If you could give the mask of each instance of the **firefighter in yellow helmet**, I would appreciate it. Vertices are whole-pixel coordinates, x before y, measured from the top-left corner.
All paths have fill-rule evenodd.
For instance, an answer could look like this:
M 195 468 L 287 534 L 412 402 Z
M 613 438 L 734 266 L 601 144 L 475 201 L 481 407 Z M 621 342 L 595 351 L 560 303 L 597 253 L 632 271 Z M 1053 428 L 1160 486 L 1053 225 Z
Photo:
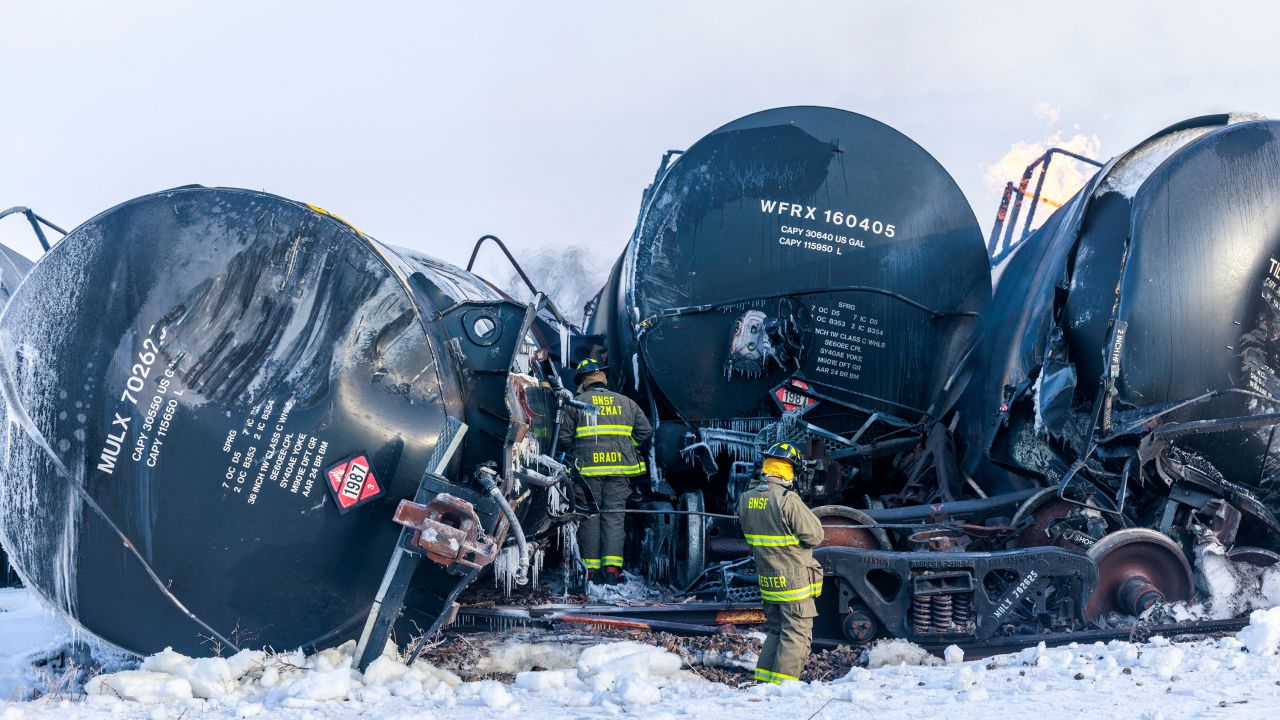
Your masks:
M 576 401 L 596 408 L 593 414 L 572 406 L 563 407 L 559 438 L 561 446 L 572 455 L 579 473 L 589 488 L 600 510 L 613 511 L 624 510 L 631 490 L 631 478 L 648 472 L 639 450 L 652 436 L 652 426 L 636 403 L 629 398 L 608 389 L 604 365 L 593 359 L 585 359 L 575 367 L 575 380 L 579 386 Z M 620 511 L 593 515 L 581 520 L 578 531 L 579 552 L 587 569 L 589 582 L 605 585 L 615 585 L 623 582 L 625 535 L 625 516 Z M 579 489 L 579 502 L 585 505 L 586 499 Z
M 817 614 L 814 598 L 821 593 L 823 572 L 811 552 L 824 538 L 821 522 L 792 489 L 793 476 L 803 460 L 798 450 L 788 443 L 776 443 L 766 451 L 760 478 L 739 498 L 738 514 L 746 541 L 752 547 L 766 616 L 767 634 L 755 673 L 755 680 L 779 684 L 785 680 L 798 680 L 811 649 L 813 619 Z

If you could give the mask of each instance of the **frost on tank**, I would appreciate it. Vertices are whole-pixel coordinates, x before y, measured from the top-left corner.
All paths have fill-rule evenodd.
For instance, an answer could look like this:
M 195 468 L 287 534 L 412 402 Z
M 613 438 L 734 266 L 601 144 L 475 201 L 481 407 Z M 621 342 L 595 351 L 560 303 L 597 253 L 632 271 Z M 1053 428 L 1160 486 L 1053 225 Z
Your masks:
M 83 482 L 84 430 L 72 431 L 69 437 L 59 437 L 53 432 L 63 401 L 71 399 L 55 375 L 41 369 L 58 364 L 58 358 L 50 356 L 54 338 L 28 332 L 20 336 L 0 335 L 0 358 L 7 419 L 4 438 L 5 468 L 10 478 L 24 481 L 0 483 L 0 538 L 25 586 L 37 582 L 55 590 L 47 600 L 66 612 L 75 610 L 75 559 L 81 508 L 79 499 L 68 493 L 54 501 L 58 506 L 49 508 L 50 499 L 38 494 L 37 478 L 48 477 L 53 468 L 46 447 L 58 446 L 66 468 L 76 474 L 75 481 Z M 58 319 L 70 318 L 78 306 L 93 260 L 101 250 L 102 238 L 95 233 L 86 233 L 79 244 L 62 248 L 64 261 L 57 265 L 51 282 L 25 294 L 21 300 L 5 307 L 5 321 L 18 328 L 56 327 Z M 35 555 L 32 551 L 38 544 L 36 535 L 57 538 L 54 552 Z M 38 514 L 54 527 L 40 529 L 25 521 Z M 52 325 L 37 324 L 39 318 L 52 318 Z M 85 374 L 91 377 L 93 368 L 85 368 Z
M 1097 191 L 1095 196 L 1108 192 L 1117 192 L 1128 198 L 1133 198 L 1146 179 L 1162 164 L 1176 152 L 1203 136 L 1222 127 L 1218 124 L 1181 130 L 1154 138 L 1134 149 L 1118 161 Z M 1228 116 L 1227 125 L 1263 120 L 1264 116 L 1252 113 L 1233 113 Z

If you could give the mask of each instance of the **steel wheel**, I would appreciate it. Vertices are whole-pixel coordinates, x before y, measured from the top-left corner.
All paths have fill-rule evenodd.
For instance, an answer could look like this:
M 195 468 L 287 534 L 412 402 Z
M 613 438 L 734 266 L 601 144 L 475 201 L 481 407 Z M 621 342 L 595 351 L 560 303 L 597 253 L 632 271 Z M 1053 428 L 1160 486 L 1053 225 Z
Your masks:
M 675 585 L 679 588 L 687 588 L 705 570 L 706 550 L 706 517 L 698 514 L 683 514 L 677 516 L 675 541 L 674 574 Z M 697 490 L 680 495 L 677 510 L 693 513 L 703 513 L 705 508 L 702 493 Z
M 1047 546 L 1055 546 L 1077 551 L 1084 550 L 1080 546 L 1060 538 L 1051 537 L 1048 533 L 1049 528 L 1054 521 L 1067 517 L 1076 505 L 1058 497 L 1056 488 L 1046 488 L 1024 501 L 1014 516 L 1010 524 L 1016 526 L 1028 517 L 1032 519 L 1031 524 L 1016 536 L 1016 548 Z
M 1136 616 L 1157 602 L 1189 601 L 1194 595 L 1194 576 L 1188 560 L 1180 547 L 1164 534 L 1145 528 L 1132 528 L 1110 533 L 1097 542 L 1087 553 L 1098 569 L 1098 584 L 1084 607 L 1084 619 L 1095 621 L 1107 613 L 1116 612 Z
M 871 550 L 891 550 L 892 547 L 884 530 L 876 528 L 841 527 L 845 526 L 876 525 L 875 521 L 864 512 L 847 506 L 829 505 L 811 509 L 824 525 L 824 539 L 819 547 L 847 547 Z

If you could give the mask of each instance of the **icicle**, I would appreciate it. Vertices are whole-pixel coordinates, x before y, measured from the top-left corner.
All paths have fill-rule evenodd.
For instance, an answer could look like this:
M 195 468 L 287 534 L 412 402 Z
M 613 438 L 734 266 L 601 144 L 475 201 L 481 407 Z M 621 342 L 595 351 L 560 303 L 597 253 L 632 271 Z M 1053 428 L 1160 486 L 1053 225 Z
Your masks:
M 714 456 L 727 454 L 734 460 L 751 462 L 759 458 L 756 439 L 759 428 L 753 428 L 753 421 L 747 420 L 727 421 L 731 428 L 719 427 L 712 425 L 700 429 L 701 442 L 684 449 L 691 454 L 698 445 L 704 446 Z
M 577 539 L 578 521 L 561 523 L 558 529 L 559 546 L 562 551 L 562 574 L 564 578 L 563 589 L 563 597 L 568 597 L 570 587 L 581 571 L 582 564 Z
M 493 564 L 495 586 L 502 589 L 504 597 L 510 597 L 512 593 L 512 588 L 515 583 L 515 578 L 520 566 L 518 548 L 514 546 L 508 546 L 501 549 L 494 559 Z
M 567 505 L 565 496 L 561 490 L 559 485 L 554 485 L 547 489 L 547 514 L 553 517 L 557 517 L 565 513 L 567 509 Z
M 536 587 L 539 583 L 540 574 L 545 560 L 545 553 L 543 547 L 538 547 L 534 552 L 530 561 L 530 581 L 532 586 Z

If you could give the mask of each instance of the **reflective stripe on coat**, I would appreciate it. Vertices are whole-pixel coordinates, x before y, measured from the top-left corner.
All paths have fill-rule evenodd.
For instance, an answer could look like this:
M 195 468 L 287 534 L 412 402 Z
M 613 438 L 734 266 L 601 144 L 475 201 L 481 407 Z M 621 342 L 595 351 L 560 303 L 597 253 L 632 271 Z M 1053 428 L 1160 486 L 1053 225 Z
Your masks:
M 755 559 L 761 596 L 765 602 L 792 603 L 809 600 L 820 595 L 822 587 L 822 567 L 814 560 L 811 549 L 821 543 L 824 537 L 821 522 L 790 487 L 790 483 L 769 475 L 763 475 L 739 498 L 738 514 L 745 539 L 752 548 Z

